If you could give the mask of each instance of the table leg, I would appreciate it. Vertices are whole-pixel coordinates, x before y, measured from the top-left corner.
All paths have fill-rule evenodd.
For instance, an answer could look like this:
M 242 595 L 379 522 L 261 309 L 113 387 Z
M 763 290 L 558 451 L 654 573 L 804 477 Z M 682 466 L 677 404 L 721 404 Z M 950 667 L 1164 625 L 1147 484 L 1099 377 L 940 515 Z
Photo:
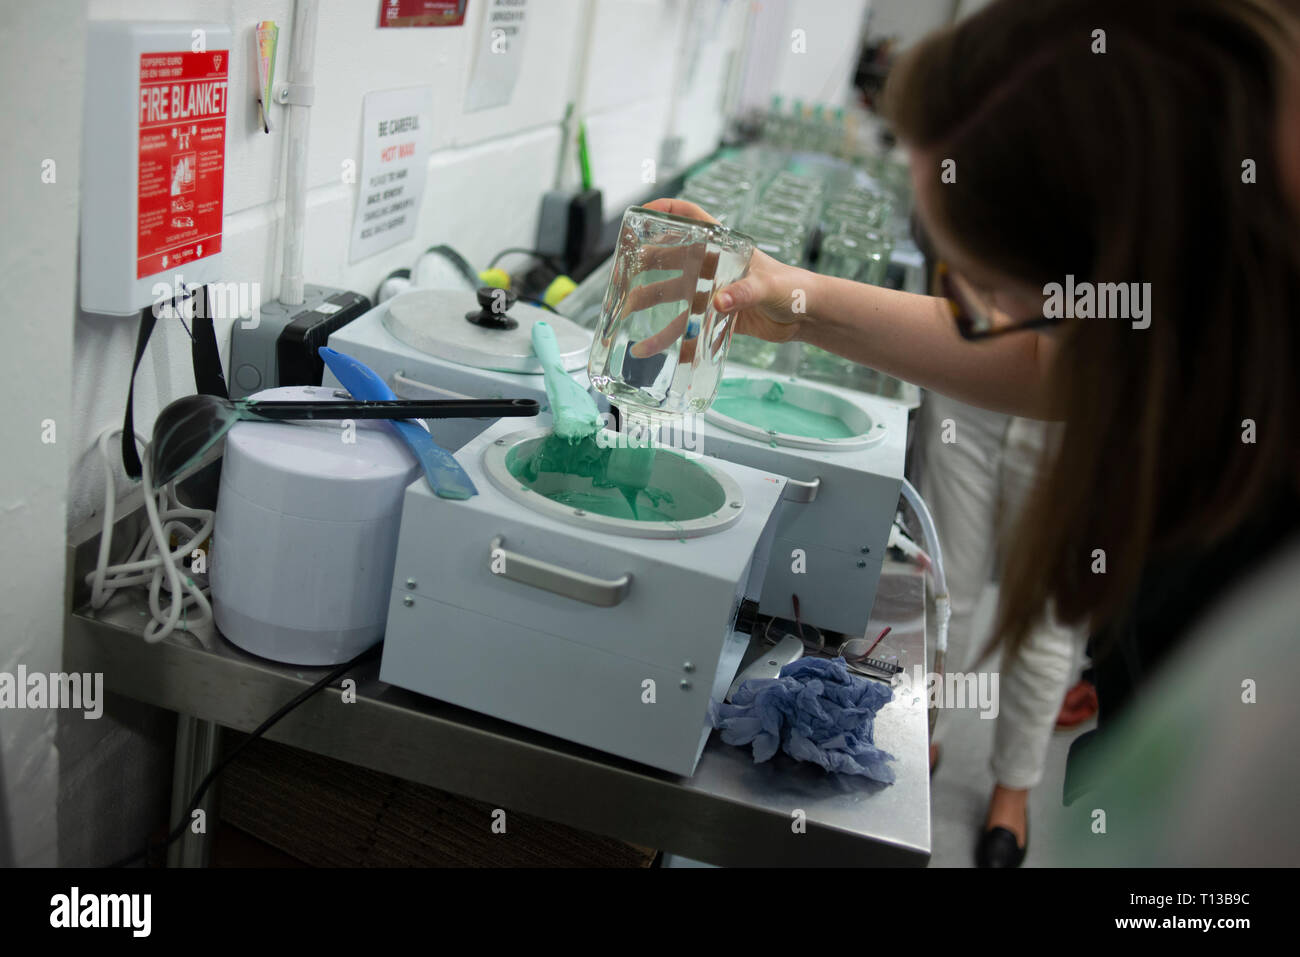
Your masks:
M 187 825 L 186 830 L 168 849 L 168 867 L 206 867 L 209 863 L 211 836 L 217 824 L 215 816 L 215 783 L 208 791 L 199 807 L 204 813 L 204 833 L 194 833 L 191 816 L 187 812 L 194 792 L 219 759 L 220 725 L 180 713 L 177 725 L 170 821 L 174 827 L 184 816 Z

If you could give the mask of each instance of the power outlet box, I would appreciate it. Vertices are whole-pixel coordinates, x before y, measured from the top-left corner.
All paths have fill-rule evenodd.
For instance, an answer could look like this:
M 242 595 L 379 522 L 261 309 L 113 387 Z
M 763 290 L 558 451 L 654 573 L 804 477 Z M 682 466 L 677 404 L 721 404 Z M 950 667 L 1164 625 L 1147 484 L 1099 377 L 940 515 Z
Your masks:
M 288 307 L 275 299 L 261 305 L 257 323 L 236 322 L 232 328 L 228 383 L 230 398 L 241 398 L 271 387 L 290 385 L 321 385 L 324 368 L 316 349 L 327 344 L 329 335 L 371 310 L 371 302 L 366 296 L 347 290 L 309 284 L 304 287 L 304 303 Z
M 603 223 L 603 201 L 601 191 L 596 188 L 576 193 L 553 191 L 544 194 L 538 228 L 536 246 L 538 252 L 562 259 L 567 270 L 571 271 L 591 257 L 599 247 Z

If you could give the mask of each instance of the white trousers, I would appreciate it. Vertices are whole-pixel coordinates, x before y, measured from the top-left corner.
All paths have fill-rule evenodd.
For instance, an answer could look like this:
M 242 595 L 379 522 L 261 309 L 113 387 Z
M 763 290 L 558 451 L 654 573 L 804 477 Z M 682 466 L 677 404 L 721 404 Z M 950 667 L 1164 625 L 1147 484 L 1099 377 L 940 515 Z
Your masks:
M 1050 424 L 975 408 L 929 392 L 917 420 L 919 490 L 932 511 L 941 543 L 952 608 L 948 661 L 965 661 L 970 668 L 987 643 L 984 636 L 971 633 L 973 616 L 984 586 L 990 581 L 997 562 L 999 546 L 1032 490 L 1041 453 L 1049 437 Z M 1003 665 L 999 680 L 999 703 L 992 768 L 997 783 L 1007 788 L 1030 789 L 1041 781 L 1047 748 L 1065 693 L 1072 682 L 1086 637 L 1083 631 L 1062 626 L 1050 617 L 1032 632 L 1019 655 Z

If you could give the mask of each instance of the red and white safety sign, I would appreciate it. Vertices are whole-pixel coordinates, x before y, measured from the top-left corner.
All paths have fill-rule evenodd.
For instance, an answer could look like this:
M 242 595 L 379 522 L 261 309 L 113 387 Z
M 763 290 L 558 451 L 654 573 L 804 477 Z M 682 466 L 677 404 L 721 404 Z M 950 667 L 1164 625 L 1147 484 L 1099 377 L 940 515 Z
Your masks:
M 228 50 L 198 53 L 188 51 L 142 54 L 140 58 L 137 244 L 137 280 L 217 253 L 221 250 L 227 95 Z

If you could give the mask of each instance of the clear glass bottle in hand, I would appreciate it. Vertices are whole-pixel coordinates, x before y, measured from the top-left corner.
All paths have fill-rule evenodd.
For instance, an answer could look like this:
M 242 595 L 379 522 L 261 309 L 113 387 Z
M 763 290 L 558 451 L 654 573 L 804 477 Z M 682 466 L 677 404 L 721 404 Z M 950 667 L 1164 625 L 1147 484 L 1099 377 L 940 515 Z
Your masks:
M 733 326 L 732 315 L 719 313 L 712 304 L 715 293 L 745 275 L 754 246 L 747 237 L 718 225 L 633 206 L 624 214 L 608 288 L 587 367 L 592 384 L 630 419 L 654 421 L 707 409 L 714 399 L 722 374 Z

